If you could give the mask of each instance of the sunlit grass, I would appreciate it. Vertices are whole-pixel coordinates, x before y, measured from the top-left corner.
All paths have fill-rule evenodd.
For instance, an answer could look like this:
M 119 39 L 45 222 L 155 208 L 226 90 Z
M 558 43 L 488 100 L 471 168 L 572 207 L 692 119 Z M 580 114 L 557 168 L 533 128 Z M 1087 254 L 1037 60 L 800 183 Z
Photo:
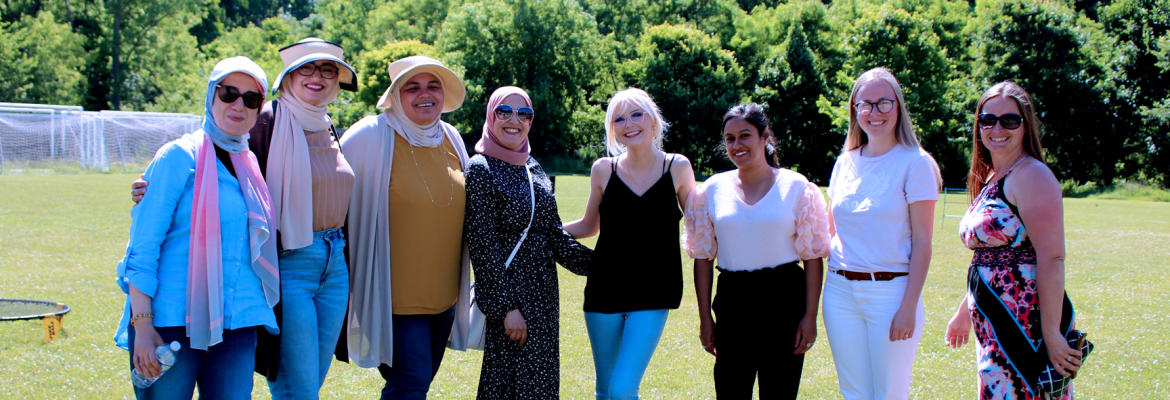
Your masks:
M 66 337 L 45 345 L 40 321 L 0 322 L 0 399 L 65 398 L 103 399 L 132 397 L 126 352 L 113 346 L 112 337 L 125 298 L 114 283 L 114 266 L 124 252 L 129 222 L 128 186 L 137 174 L 0 175 L 0 297 L 63 301 L 74 308 L 65 319 Z M 1165 312 L 1170 301 L 1170 275 L 1166 267 L 1170 254 L 1170 207 L 1169 203 L 1091 199 L 1065 200 L 1068 285 L 1071 298 L 1078 309 L 1078 324 L 1098 346 L 1076 383 L 1079 398 L 1170 398 L 1170 319 Z M 932 268 L 924 294 L 927 312 L 924 342 L 919 349 L 912 392 L 917 399 L 971 398 L 975 396 L 974 351 L 970 346 L 956 352 L 942 346 L 943 329 L 961 296 L 970 253 L 957 241 L 955 217 L 936 222 Z M 685 291 L 681 309 L 672 312 L 660 344 L 641 388 L 644 399 L 690 399 L 714 397 L 711 370 L 714 359 L 701 350 L 697 337 L 698 324 L 689 261 L 684 261 Z M 584 399 L 592 396 L 593 367 L 581 310 L 585 279 L 564 271 L 561 275 L 561 386 L 563 399 Z M 429 397 L 434 398 L 473 398 L 478 380 L 481 352 L 448 352 Z M 321 395 L 324 399 L 376 398 L 383 382 L 377 371 L 335 362 Z M 823 329 L 816 346 L 806 359 L 801 398 L 837 398 L 836 375 Z M 588 194 L 587 177 L 558 177 L 557 194 L 562 219 L 580 217 Z M 267 386 L 257 374 L 254 398 L 268 398 Z M 762 347 L 777 345 L 763 332 L 757 344 Z

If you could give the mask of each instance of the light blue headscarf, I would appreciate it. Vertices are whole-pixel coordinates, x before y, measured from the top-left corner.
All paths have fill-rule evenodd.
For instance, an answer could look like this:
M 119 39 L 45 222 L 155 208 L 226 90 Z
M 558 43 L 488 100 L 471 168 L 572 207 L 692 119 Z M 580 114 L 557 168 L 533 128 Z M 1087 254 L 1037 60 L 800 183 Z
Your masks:
M 211 138 L 215 145 L 233 154 L 239 153 L 247 148 L 249 135 L 234 136 L 227 133 L 218 127 L 212 114 L 212 108 L 215 98 L 216 86 L 222 82 L 228 75 L 238 72 L 245 73 L 255 78 L 260 88 L 260 94 L 267 93 L 268 83 L 264 70 L 248 57 L 238 56 L 225 59 L 216 64 L 209 79 L 208 88 L 205 104 L 205 117 L 202 128 Z

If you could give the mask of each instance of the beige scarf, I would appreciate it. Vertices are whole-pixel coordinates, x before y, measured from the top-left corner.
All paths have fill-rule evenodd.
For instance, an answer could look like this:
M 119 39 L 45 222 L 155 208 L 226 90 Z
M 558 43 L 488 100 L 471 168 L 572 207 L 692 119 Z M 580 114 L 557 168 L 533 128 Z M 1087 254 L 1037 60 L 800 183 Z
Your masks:
M 285 85 L 280 89 L 281 96 L 276 102 L 274 125 L 267 163 L 265 180 L 271 195 L 275 219 L 279 222 L 278 228 L 283 249 L 290 250 L 312 245 L 313 231 L 312 179 L 310 158 L 305 132 L 316 132 L 326 130 L 332 126 L 326 105 L 314 106 L 299 99 L 294 90 L 287 90 Z M 332 97 L 336 98 L 336 89 Z

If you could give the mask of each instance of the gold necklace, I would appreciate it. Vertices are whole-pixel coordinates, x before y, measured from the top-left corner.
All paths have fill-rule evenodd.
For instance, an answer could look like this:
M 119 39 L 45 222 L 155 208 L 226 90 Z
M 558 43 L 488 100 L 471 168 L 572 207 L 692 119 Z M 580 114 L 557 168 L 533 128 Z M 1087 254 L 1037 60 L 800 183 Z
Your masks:
M 450 179 L 450 191 L 451 191 L 448 203 L 445 205 L 439 205 L 434 201 L 433 196 L 425 179 L 421 171 L 421 167 L 418 165 L 416 157 L 413 150 L 413 144 L 410 144 L 411 153 L 414 160 L 414 163 L 418 171 L 426 189 L 431 202 L 438 207 L 442 208 L 450 206 L 453 201 L 453 193 L 454 183 L 453 178 L 450 173 L 450 165 L 445 150 L 443 153 L 443 157 L 446 162 L 446 168 L 444 171 Z M 441 146 L 440 149 L 442 151 Z

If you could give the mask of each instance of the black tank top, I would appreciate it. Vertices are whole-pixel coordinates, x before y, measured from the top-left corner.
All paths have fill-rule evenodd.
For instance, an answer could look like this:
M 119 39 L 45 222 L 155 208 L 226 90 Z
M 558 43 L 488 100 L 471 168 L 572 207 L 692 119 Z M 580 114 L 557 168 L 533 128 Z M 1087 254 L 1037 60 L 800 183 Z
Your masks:
M 618 176 L 615 158 L 612 164 L 614 168 L 599 205 L 600 233 L 589 269 L 583 307 L 586 312 L 612 313 L 658 309 L 677 309 L 680 305 L 683 289 L 682 262 L 679 241 L 679 224 L 682 218 L 672 176 L 669 169 L 673 162 L 672 156 L 669 164 L 664 159 L 662 176 L 640 198 Z

